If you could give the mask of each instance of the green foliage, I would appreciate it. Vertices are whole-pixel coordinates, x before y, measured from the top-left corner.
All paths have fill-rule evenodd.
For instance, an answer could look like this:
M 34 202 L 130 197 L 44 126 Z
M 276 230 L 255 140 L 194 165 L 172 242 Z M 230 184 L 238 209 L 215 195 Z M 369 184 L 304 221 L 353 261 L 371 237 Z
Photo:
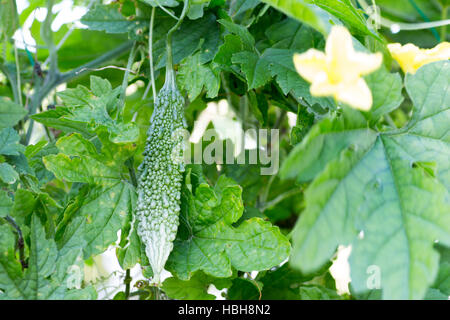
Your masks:
M 449 245 L 450 209 L 448 199 L 447 161 L 434 156 L 439 145 L 439 154 L 448 153 L 448 140 L 444 129 L 448 114 L 448 103 L 445 99 L 448 84 L 449 62 L 438 62 L 423 67 L 414 75 L 407 75 L 406 87 L 414 103 L 414 114 L 410 122 L 404 130 L 396 130 L 379 133 L 367 128 L 365 139 L 361 142 L 359 137 L 352 137 L 354 128 L 346 126 L 341 117 L 334 120 L 334 124 L 343 123 L 343 127 L 337 128 L 343 136 L 339 145 L 335 144 L 333 149 L 321 147 L 335 139 L 333 123 L 326 120 L 318 125 L 290 156 L 290 161 L 284 164 L 283 173 L 287 176 L 297 171 L 299 179 L 316 177 L 305 193 L 306 210 L 297 223 L 293 237 L 294 245 L 291 263 L 307 272 L 317 269 L 330 257 L 338 244 L 352 244 L 350 263 L 352 275 L 352 285 L 357 292 L 366 290 L 367 268 L 372 265 L 378 266 L 382 271 L 381 285 L 384 299 L 414 299 L 423 298 L 427 287 L 432 284 L 437 272 L 439 255 L 432 249 L 435 238 L 443 244 Z M 309 169 L 306 176 L 305 166 L 297 167 L 293 159 L 308 148 L 314 148 L 318 164 L 314 164 L 316 176 Z M 435 161 L 437 168 L 436 176 L 432 175 L 420 164 L 425 161 Z M 398 272 L 411 275 L 407 278 L 397 277 Z M 438 86 L 439 90 L 430 97 L 429 92 Z M 325 135 L 317 134 L 326 125 Z M 428 103 L 433 110 L 423 108 Z
M 191 0 L 182 20 L 183 4 L 180 0 L 97 1 L 88 8 L 88 0 L 72 3 L 88 9 L 80 21 L 86 27 L 78 29 L 78 22 L 61 23 L 62 0 L 30 2 L 19 14 L 14 0 L 0 0 L 0 299 L 215 299 L 217 290 L 225 299 L 277 300 L 416 299 L 448 300 L 450 293 L 450 212 L 449 61 L 438 61 L 423 66 L 414 74 L 397 72 L 386 45 L 393 42 L 412 43 L 424 48 L 435 47 L 437 37 L 448 38 L 445 27 L 392 33 L 387 21 L 410 24 L 442 20 L 442 11 L 449 1 L 398 1 L 376 0 L 382 19 L 378 29 L 363 1 L 337 0 L 295 0 L 273 1 L 241 0 Z M 363 77 L 373 97 L 370 111 L 357 111 L 329 97 L 312 96 L 309 82 L 298 75 L 292 56 L 313 49 L 324 51 L 327 36 L 333 25 L 343 25 L 351 32 L 357 52 L 383 52 L 383 67 Z M 172 158 L 182 139 L 173 133 L 182 127 L 200 137 L 203 127 L 219 133 L 213 142 L 229 151 L 240 145 L 241 129 L 247 130 L 245 146 L 265 142 L 257 130 L 278 129 L 279 139 L 244 151 L 230 163 L 216 149 L 216 162 L 182 166 Z M 338 246 L 351 246 L 349 292 L 342 293 L 330 272 Z M 280 170 L 272 175 L 262 175 L 262 150 L 279 157 Z M 104 252 L 114 252 L 121 268 L 108 275 L 100 267 Z M 204 139 L 191 144 L 191 158 L 212 147 Z M 117 279 L 110 294 L 101 288 L 113 278 Z M 170 43 L 167 47 L 168 32 L 179 22 Z M 20 27 L 25 36 L 26 47 L 17 36 Z M 256 164 L 250 163 L 253 151 L 259 151 Z M 172 273 L 168 279 L 160 278 L 164 269 Z M 36 13 L 49 12 L 43 20 Z M 152 92 L 160 93 L 155 101 Z
M 72 288 L 72 283 L 69 278 L 71 275 L 70 267 L 73 266 L 72 270 L 80 270 L 76 262 L 78 257 L 76 252 L 81 252 L 82 245 L 82 241 L 73 241 L 70 238 L 65 240 L 59 249 L 53 240 L 49 240 L 45 238 L 45 232 L 38 218 L 34 216 L 31 223 L 30 232 L 30 254 L 27 271 L 22 272 L 20 264 L 15 260 L 14 253 L 14 236 L 7 225 L 0 226 L 3 230 L 0 234 L 2 247 L 8 250 L 5 255 L 0 256 L 1 261 L 0 282 L 1 289 L 5 291 L 0 298 L 15 299 L 40 300 L 47 299 L 83 299 L 96 297 L 96 292 L 90 287 L 79 289 Z
M 25 110 L 20 106 L 15 103 L 4 98 L 0 98 L 0 129 L 1 129 L 13 126 L 27 114 L 26 110 Z
M 242 271 L 266 270 L 282 262 L 288 255 L 290 251 L 289 241 L 281 234 L 278 228 L 259 218 L 252 218 L 244 221 L 237 227 L 233 227 L 233 223 L 237 222 L 243 213 L 243 205 L 241 197 L 242 188 L 229 178 L 221 176 L 213 188 L 204 182 L 197 185 L 187 184 L 183 191 L 184 204 L 181 214 L 181 229 L 178 233 L 174 248 L 165 267 L 182 280 L 188 280 L 196 270 L 203 270 L 206 274 L 218 277 L 228 277 L 232 275 L 232 268 Z M 253 259 L 256 255 L 260 259 Z

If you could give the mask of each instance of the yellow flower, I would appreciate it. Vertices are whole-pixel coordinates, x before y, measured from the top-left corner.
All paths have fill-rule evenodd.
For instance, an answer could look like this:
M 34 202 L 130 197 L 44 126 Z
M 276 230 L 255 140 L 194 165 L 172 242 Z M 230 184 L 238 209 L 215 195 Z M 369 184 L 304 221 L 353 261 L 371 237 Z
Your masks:
M 366 111 L 370 109 L 372 105 L 372 95 L 370 90 L 365 81 L 361 76 L 370 73 L 379 68 L 382 62 L 382 53 L 369 54 L 355 51 L 353 47 L 351 34 L 345 27 L 339 26 L 333 26 L 326 42 L 325 53 L 314 49 L 310 49 L 304 53 L 294 55 L 294 62 L 297 72 L 305 79 L 311 83 L 310 91 L 313 96 L 334 96 L 336 100 L 343 102 L 354 108 Z
M 408 72 L 413 74 L 422 66 L 429 63 L 441 60 L 445 60 L 450 59 L 450 42 L 443 42 L 431 49 L 423 49 L 419 48 L 413 44 L 409 43 L 402 46 L 400 43 L 388 44 L 388 48 L 393 58 L 397 61 L 404 72 Z

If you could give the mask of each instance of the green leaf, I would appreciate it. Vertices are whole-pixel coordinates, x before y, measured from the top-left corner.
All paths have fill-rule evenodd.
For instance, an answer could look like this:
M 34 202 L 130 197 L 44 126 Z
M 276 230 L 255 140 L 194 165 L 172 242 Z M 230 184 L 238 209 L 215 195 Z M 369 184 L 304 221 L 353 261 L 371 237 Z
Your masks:
M 322 35 L 318 32 L 305 24 L 303 24 L 292 18 L 287 18 L 279 22 L 273 24 L 264 32 L 272 44 L 272 48 L 294 50 L 298 53 L 303 52 L 311 48 L 323 49 L 325 41 Z
M 0 163 L 0 181 L 3 181 L 4 183 L 11 184 L 15 183 L 19 178 L 19 174 L 15 171 L 13 167 L 7 163 Z
M 91 184 L 105 185 L 105 186 L 114 184 L 121 179 L 120 172 L 114 169 L 91 157 L 71 157 L 62 153 L 55 155 L 44 156 L 43 161 L 47 169 L 52 172 L 57 178 L 71 182 L 81 182 Z
M 16 8 L 15 2 L 12 0 L 2 0 L 0 8 L 0 37 L 8 39 L 13 36 L 14 32 L 18 28 L 19 24 Z
M 311 0 L 312 3 L 323 9 L 327 11 L 333 15 L 338 18 L 350 27 L 354 31 L 359 33 L 363 35 L 370 35 L 379 38 L 372 31 L 368 29 L 366 21 L 364 17 L 363 12 L 355 8 L 354 7 L 350 0 Z
M 221 19 L 216 22 L 218 22 L 222 25 L 231 33 L 240 37 L 242 43 L 245 50 L 252 52 L 254 51 L 255 41 L 255 40 L 251 34 L 248 30 L 248 29 L 243 26 L 236 24 L 231 21 L 225 20 L 226 19 Z
M 120 266 L 125 270 L 134 267 L 138 263 L 142 265 L 149 265 L 145 253 L 145 249 L 137 233 L 136 225 L 129 235 L 130 229 L 129 223 L 128 226 L 122 229 L 121 241 L 120 242 L 120 247 L 117 248 L 116 253 Z
M 7 249 L 7 255 L 0 255 L 0 287 L 5 293 L 0 294 L 0 298 L 33 300 L 66 299 L 96 299 L 96 293 L 91 286 L 80 290 L 75 289 L 71 290 L 70 283 L 71 271 L 76 264 L 79 269 L 83 264 L 83 260 L 76 261 L 80 254 L 83 243 L 80 238 L 74 237 L 62 244 L 62 248 L 58 251 L 56 243 L 53 239 L 46 239 L 46 233 L 44 228 L 36 215 L 33 215 L 31 220 L 28 268 L 22 273 L 20 264 L 16 261 L 14 253 L 15 239 L 14 235 L 8 230 L 6 225 L 0 227 L 1 231 L 0 240 L 1 247 Z M 83 275 L 81 269 L 78 273 L 79 281 L 81 282 Z
M 304 286 L 300 287 L 299 291 L 300 299 L 303 300 L 338 300 L 342 298 L 334 291 L 325 287 L 317 285 L 307 285 L 309 286 Z
M 299 75 L 296 71 L 293 62 L 294 51 L 290 50 L 282 49 L 269 48 L 262 54 L 261 59 L 265 60 L 269 68 L 271 75 L 276 78 L 277 82 L 285 95 L 291 92 L 298 99 L 302 98 L 312 105 L 316 103 L 320 104 L 323 107 L 334 108 L 334 102 L 329 98 L 316 98 L 311 96 L 308 83 L 303 79 Z
M 43 185 L 53 179 L 54 179 L 54 175 L 49 171 L 45 168 L 43 161 L 43 157 L 52 154 L 57 154 L 58 150 L 54 143 L 50 143 L 44 140 L 43 140 L 34 145 L 29 145 L 26 147 L 25 154 L 27 158 L 29 166 L 34 172 L 36 177 L 39 181 L 39 185 Z
M 450 249 L 443 247 L 439 247 L 440 259 L 439 271 L 435 281 L 432 287 L 437 290 L 444 296 L 446 301 L 450 295 Z
M 182 215 L 180 228 L 171 254 L 165 267 L 180 279 L 188 280 L 195 271 L 202 270 L 207 274 L 217 277 L 229 277 L 232 273 L 232 268 L 243 271 L 266 270 L 282 262 L 290 252 L 290 243 L 280 232 L 278 228 L 259 218 L 254 218 L 244 221 L 237 227 L 231 226 L 242 216 L 243 206 L 241 196 L 242 188 L 230 179 L 221 175 L 214 189 L 205 183 L 198 184 L 193 195 L 188 188 L 183 189 Z M 259 259 L 253 259 L 256 255 Z
M 100 97 L 106 94 L 110 94 L 112 90 L 112 88 L 111 84 L 107 79 L 103 79 L 99 77 L 95 76 L 91 76 L 90 79 L 90 87 L 92 92 L 95 96 Z
M 0 217 L 4 217 L 9 214 L 13 206 L 13 202 L 11 198 L 9 197 L 7 192 L 3 190 L 0 190 Z
M 43 157 L 43 161 L 47 169 L 55 174 L 56 177 L 71 182 L 82 182 L 94 185 L 99 185 L 108 186 L 121 181 L 124 161 L 131 156 L 135 149 L 131 144 L 122 145 L 115 145 L 108 140 L 106 132 L 99 132 L 99 138 L 103 145 L 100 153 L 94 145 L 94 144 L 77 133 L 62 137 L 57 141 L 56 145 L 61 153 L 57 154 L 51 154 Z
M 278 10 L 291 17 L 296 19 L 309 25 L 323 34 L 327 34 L 330 27 L 328 20 L 322 11 L 318 8 L 310 4 L 303 0 L 287 0 L 283 1 L 277 0 L 261 0 L 264 2 L 272 6 Z
M 0 129 L 13 126 L 27 114 L 27 111 L 21 106 L 2 97 L 0 100 Z
M 210 0 L 193 0 L 189 7 L 189 9 L 187 13 L 188 18 L 192 20 L 194 20 L 202 17 L 204 13 L 204 8 L 208 6 L 210 2 Z
M 111 244 L 117 240 L 117 233 L 124 225 L 127 219 L 127 216 L 132 214 L 136 198 L 135 190 L 131 185 L 125 182 L 119 182 L 108 187 L 98 187 L 92 188 L 86 196 L 77 215 L 85 218 L 87 221 L 84 233 L 84 238 L 86 241 L 86 246 L 83 248 L 85 260 L 92 255 L 101 253 Z
M 220 45 L 220 31 L 214 13 L 208 13 L 200 19 L 194 20 L 185 20 L 177 31 L 173 35 L 172 43 L 173 59 L 173 63 L 176 64 L 180 63 L 183 59 L 189 56 L 199 49 L 201 53 L 201 63 L 207 63 L 213 59 Z M 166 40 L 164 36 L 163 38 L 155 42 L 154 48 L 156 57 L 155 62 L 155 70 L 164 67 L 166 62 L 166 47 L 165 49 Z
M 232 65 L 232 58 L 233 54 L 240 52 L 244 50 L 243 44 L 239 35 L 231 34 L 227 34 L 224 38 L 224 43 L 220 46 L 218 51 L 214 58 L 214 62 L 221 66 L 223 68 L 230 68 Z
M 58 129 L 68 133 L 75 132 L 83 134 L 86 137 L 91 137 L 99 130 L 106 129 L 109 133 L 109 139 L 114 143 L 120 144 L 136 142 L 139 137 L 139 129 L 135 123 L 125 123 L 112 119 L 109 113 L 114 111 L 118 102 L 117 96 L 120 90 L 110 88 L 106 82 L 94 77 L 91 80 L 94 91 L 101 96 L 95 96 L 86 88 L 80 85 L 73 89 L 67 89 L 57 94 L 66 105 L 66 107 L 58 107 L 53 110 L 49 110 L 32 116 L 33 119 L 44 124 Z
M 379 271 L 383 299 L 420 299 L 424 297 L 428 287 L 432 284 L 438 271 L 439 255 L 432 246 L 437 239 L 441 245 L 450 246 L 450 205 L 449 200 L 448 158 L 433 159 L 439 145 L 439 153 L 449 154 L 448 126 L 449 102 L 445 98 L 448 93 L 448 80 L 450 73 L 450 63 L 443 61 L 424 66 L 414 75 L 407 75 L 406 88 L 415 104 L 412 119 L 405 129 L 373 134 L 376 138 L 367 144 L 345 149 L 338 155 L 328 157 L 328 162 L 305 192 L 306 209 L 301 215 L 293 233 L 293 253 L 290 263 L 305 272 L 316 270 L 330 258 L 338 245 L 352 245 L 352 252 L 349 259 L 353 289 L 357 292 L 367 291 L 372 275 L 369 271 L 374 268 Z M 436 162 L 436 177 L 432 176 L 423 166 L 414 163 L 430 161 Z M 424 109 L 424 103 L 433 110 Z M 302 145 L 314 143 L 314 139 Z M 416 142 L 422 138 L 427 142 Z M 424 83 L 430 86 L 425 90 Z M 428 104 L 429 99 L 435 103 Z
M 57 107 L 53 109 L 30 116 L 34 120 L 46 126 L 51 127 L 64 132 L 67 133 L 75 132 L 83 134 L 86 137 L 90 137 L 94 136 L 94 135 L 86 122 L 70 120 L 65 117 L 73 115 L 68 107 Z
M 231 1 L 229 12 L 232 18 L 233 17 L 237 16 L 240 14 L 250 9 L 254 9 L 260 2 L 259 0 L 234 0 L 236 1 Z
M 22 275 L 22 271 L 21 264 L 16 260 L 15 255 L 15 248 L 16 238 L 9 225 L 5 224 L 0 226 L 0 247 L 2 251 L 0 255 L 0 289 L 12 296 L 18 295 L 22 294 L 23 290 L 20 284 Z M 0 299 L 2 295 L 0 292 Z
M 367 127 L 366 119 L 357 111 L 349 109 L 343 109 L 343 116 L 333 119 L 325 119 L 312 127 L 308 134 L 290 153 L 283 163 L 280 169 L 280 174 L 283 179 L 296 177 L 298 181 L 303 182 L 313 179 L 317 174 L 323 170 L 329 161 L 337 157 L 341 151 L 351 146 L 354 148 L 364 148 L 367 144 L 371 145 L 376 137 L 376 133 Z
M 24 290 L 27 299 L 43 299 L 48 298 L 49 290 L 51 287 L 51 283 L 42 279 L 51 275 L 55 269 L 55 265 L 57 257 L 57 248 L 55 242 L 52 240 L 47 240 L 45 232 L 38 218 L 34 214 L 32 221 L 30 232 L 30 254 L 28 268 L 25 274 L 25 278 L 27 281 L 27 285 Z
M 219 71 L 212 63 L 205 65 L 201 63 L 201 53 L 197 53 L 186 58 L 180 67 L 178 75 L 178 80 L 182 88 L 187 90 L 189 99 L 190 101 L 194 101 L 202 91 L 204 86 L 206 90 L 206 98 L 215 98 L 218 93 L 220 85 L 220 76 Z
M 180 300 L 214 300 L 215 296 L 207 293 L 207 291 L 211 282 L 211 278 L 207 276 L 201 272 L 196 272 L 188 281 L 184 281 L 173 277 L 167 278 L 163 283 L 162 288 L 169 298 Z
M 236 53 L 232 55 L 232 62 L 235 63 L 240 64 L 242 72 L 244 73 L 248 83 L 248 90 L 260 87 L 268 83 L 271 79 L 271 75 L 269 71 L 269 63 L 265 59 L 261 59 L 256 53 L 248 51 Z
M 450 135 L 445 126 L 435 120 L 444 117 L 448 120 L 450 116 L 450 103 L 448 97 L 450 93 L 449 77 L 448 76 L 450 68 L 450 62 L 446 61 L 442 61 L 425 65 L 418 70 L 414 75 L 407 73 L 405 80 L 405 87 L 413 103 L 413 117 L 408 125 L 410 128 L 414 125 L 417 129 L 412 130 L 427 130 L 431 134 L 443 134 L 442 139 L 448 141 Z
M 382 116 L 389 113 L 399 107 L 403 101 L 402 90 L 403 86 L 401 76 L 397 73 L 393 74 L 389 72 L 383 67 L 364 77 L 372 93 L 373 104 L 369 114 L 370 118 L 374 120 L 378 120 Z
M 104 31 L 108 33 L 126 33 L 133 24 L 133 22 L 126 19 L 119 11 L 117 5 L 97 5 L 91 9 L 81 18 L 81 22 L 86 25 L 92 30 Z
M 16 131 L 14 129 L 10 128 L 5 128 L 2 130 L 0 130 L 0 154 L 7 155 L 19 155 L 20 152 L 24 152 L 25 151 L 25 147 L 19 143 L 20 139 L 20 137 Z
M 178 1 L 174 0 L 156 0 L 158 1 L 152 0 L 139 0 L 153 7 L 163 6 L 166 7 L 175 7 L 179 5 Z
M 231 287 L 227 291 L 227 299 L 232 300 L 259 300 L 260 296 L 260 292 L 263 287 L 262 283 L 252 280 L 244 278 L 238 278 L 234 279 Z

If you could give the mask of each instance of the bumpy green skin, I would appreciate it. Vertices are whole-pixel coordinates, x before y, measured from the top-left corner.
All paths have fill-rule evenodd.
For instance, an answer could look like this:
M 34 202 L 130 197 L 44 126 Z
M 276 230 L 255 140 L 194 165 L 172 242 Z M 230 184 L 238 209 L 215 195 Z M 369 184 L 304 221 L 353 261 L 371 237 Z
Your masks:
M 180 160 L 173 157 L 175 150 L 179 149 L 182 139 L 178 133 L 186 127 L 183 112 L 184 102 L 180 92 L 176 89 L 164 86 L 158 94 L 148 133 L 144 154 L 144 162 L 139 166 L 140 175 L 138 187 L 138 197 L 136 213 L 138 235 L 145 245 L 146 253 L 154 274 L 153 283 L 159 283 L 161 273 L 172 249 L 179 222 L 181 187 L 184 165 Z

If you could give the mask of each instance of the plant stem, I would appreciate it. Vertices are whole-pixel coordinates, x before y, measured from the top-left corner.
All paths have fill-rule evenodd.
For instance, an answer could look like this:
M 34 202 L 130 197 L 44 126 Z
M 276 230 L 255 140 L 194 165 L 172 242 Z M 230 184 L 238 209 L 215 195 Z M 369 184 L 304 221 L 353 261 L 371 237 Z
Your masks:
M 18 243 L 17 241 L 19 252 L 19 256 L 20 262 L 22 266 L 22 270 L 23 270 L 27 267 L 27 263 L 25 262 L 24 249 L 24 241 L 21 229 L 20 228 L 12 217 L 8 215 L 8 216 L 5 217 L 6 221 L 15 229 L 18 235 Z
M 450 6 L 443 6 L 442 10 L 441 19 L 442 20 L 446 20 L 447 18 L 448 8 L 449 10 Z M 446 41 L 446 25 L 445 25 L 441 27 L 440 33 L 440 37 L 442 41 Z
M 145 91 L 142 100 L 146 99 L 149 90 L 149 86 L 151 85 L 153 94 L 153 101 L 155 104 L 156 98 L 156 88 L 154 76 L 153 54 L 153 34 L 154 18 L 156 9 L 157 8 L 153 7 L 149 26 L 149 58 L 150 70 L 151 82 L 147 87 Z
M 125 285 L 125 298 L 127 301 L 130 295 L 130 286 L 132 279 L 130 275 L 130 269 L 127 269 L 124 281 Z
M 16 66 L 16 87 L 18 99 L 16 102 L 20 104 L 20 106 L 24 106 L 23 105 L 21 90 L 21 85 L 20 68 L 20 64 L 18 56 L 18 51 L 16 46 L 14 42 L 14 50 Z
M 136 51 L 136 43 L 134 40 L 133 45 L 131 51 L 128 58 L 127 67 L 125 71 L 124 76 L 121 87 L 121 92 L 119 100 L 118 108 L 116 116 L 116 119 L 120 119 L 122 118 L 122 114 L 124 107 L 126 95 L 126 90 L 128 86 L 128 78 L 132 64 L 133 63 Z
M 130 158 L 130 165 L 128 167 L 131 182 L 134 187 L 137 188 L 138 184 L 136 175 L 133 163 L 134 163 L 134 157 Z
M 303 189 L 299 189 L 295 188 L 296 189 L 292 189 L 281 194 L 274 199 L 265 203 L 262 207 L 261 210 L 262 212 L 269 208 L 274 206 L 287 198 L 292 196 L 303 192 Z
M 166 77 L 164 86 L 168 86 L 176 89 L 176 82 L 175 75 L 173 69 L 172 43 L 172 36 L 174 32 L 178 29 L 182 22 L 189 8 L 190 0 L 184 0 L 184 4 L 182 12 L 179 19 L 175 25 L 169 30 L 167 34 L 166 49 Z

